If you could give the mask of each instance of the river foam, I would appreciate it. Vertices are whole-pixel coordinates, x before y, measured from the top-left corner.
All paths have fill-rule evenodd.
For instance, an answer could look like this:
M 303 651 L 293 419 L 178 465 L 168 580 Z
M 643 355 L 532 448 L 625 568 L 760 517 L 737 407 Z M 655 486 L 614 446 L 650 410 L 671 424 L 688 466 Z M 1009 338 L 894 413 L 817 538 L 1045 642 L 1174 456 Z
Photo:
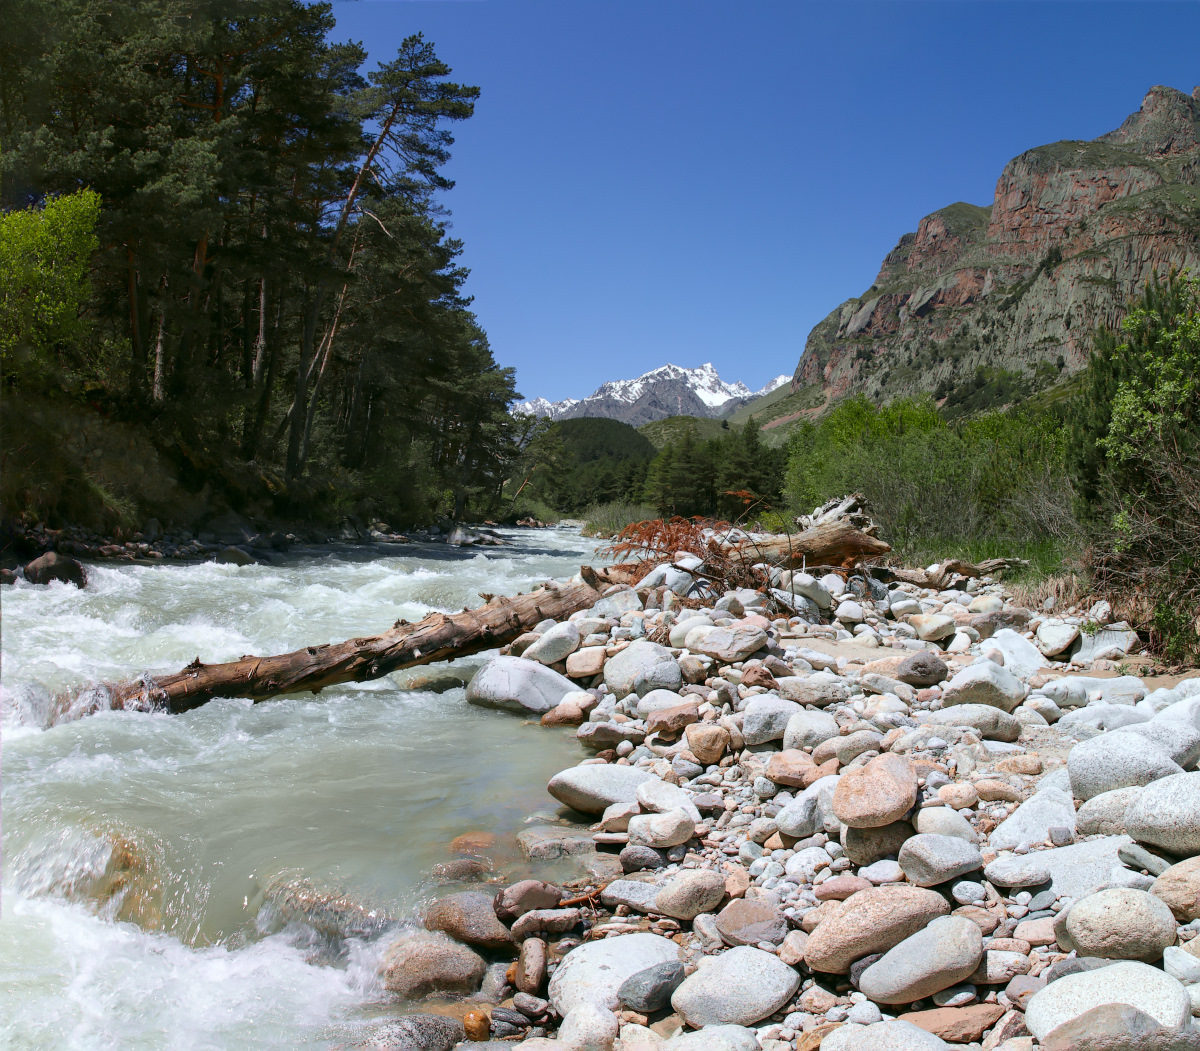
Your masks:
M 375 633 L 399 620 L 480 603 L 478 591 L 508 594 L 575 572 L 593 546 L 565 530 L 517 533 L 515 548 L 459 555 L 440 548 L 372 558 L 354 551 L 297 558 L 283 566 L 93 566 L 88 590 L 21 585 L 4 589 L 3 690 L 5 860 L 0 945 L 0 1044 L 7 1047 L 184 1047 L 333 1046 L 390 1010 L 372 977 L 382 939 L 324 941 L 304 924 L 264 924 L 267 888 L 284 873 L 297 873 L 402 920 L 431 888 L 425 877 L 460 832 L 484 828 L 508 845 L 530 811 L 550 808 L 544 782 L 581 754 L 571 734 L 468 705 L 448 672 L 465 681 L 482 656 L 430 668 L 440 690 L 400 688 L 424 670 L 259 704 L 221 699 L 178 717 L 111 711 L 45 728 L 38 698 L 87 681 L 177 669 L 196 657 L 221 660 Z

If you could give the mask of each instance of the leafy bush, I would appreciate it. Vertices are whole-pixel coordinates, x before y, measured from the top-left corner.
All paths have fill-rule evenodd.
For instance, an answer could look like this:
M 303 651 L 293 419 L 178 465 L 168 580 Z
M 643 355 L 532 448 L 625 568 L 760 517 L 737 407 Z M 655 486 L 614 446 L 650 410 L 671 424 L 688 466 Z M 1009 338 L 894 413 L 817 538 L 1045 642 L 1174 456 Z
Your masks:
M 912 555 L 934 548 L 941 559 L 994 540 L 1008 553 L 1067 540 L 1076 530 L 1064 468 L 1065 438 L 1054 420 L 1010 412 L 984 414 L 966 422 L 949 423 L 930 399 L 901 399 L 879 408 L 860 395 L 840 404 L 816 422 L 799 423 L 788 443 L 787 497 L 794 510 L 805 511 L 848 492 L 862 492 L 886 539 L 902 554 Z
M 1081 389 L 1071 405 L 1071 462 L 1084 511 L 1095 540 L 1094 568 L 1102 587 L 1139 594 L 1153 610 L 1148 619 L 1152 645 L 1171 660 L 1200 658 L 1196 621 L 1200 615 L 1200 282 L 1187 273 L 1153 277 L 1124 320 L 1120 333 L 1100 331 Z
M 627 501 L 611 501 L 606 503 L 593 505 L 584 512 L 585 525 L 583 531 L 585 535 L 608 538 L 617 535 L 629 525 L 651 519 L 656 517 L 654 509 L 646 505 Z

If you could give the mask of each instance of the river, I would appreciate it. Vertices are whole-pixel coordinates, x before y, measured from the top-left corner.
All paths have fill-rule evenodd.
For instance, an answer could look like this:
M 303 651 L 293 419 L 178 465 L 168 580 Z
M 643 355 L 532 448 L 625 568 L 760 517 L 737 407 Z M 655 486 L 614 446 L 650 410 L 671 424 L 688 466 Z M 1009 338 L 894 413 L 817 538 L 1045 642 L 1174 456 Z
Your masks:
M 370 552 L 352 548 L 294 551 L 282 565 L 93 565 L 88 589 L 20 584 L 3 590 L 3 895 L 0 916 L 0 1046 L 7 1048 L 177 1048 L 336 1047 L 361 1040 L 369 1023 L 400 1011 L 374 976 L 386 936 L 328 943 L 300 922 L 281 925 L 263 898 L 271 880 L 296 875 L 339 890 L 392 916 L 405 916 L 431 889 L 429 869 L 450 857 L 449 840 L 473 829 L 496 833 L 501 868 L 520 870 L 506 846 L 530 815 L 556 812 L 544 786 L 550 775 L 582 757 L 570 731 L 544 729 L 519 717 L 470 707 L 452 676 L 463 682 L 484 656 L 264 703 L 222 699 L 179 716 L 108 712 L 46 728 L 38 724 L 48 690 L 180 668 L 197 656 L 213 662 L 377 633 L 396 621 L 480 603 L 478 591 L 513 595 L 549 578 L 565 579 L 591 558 L 595 545 L 570 530 L 504 531 L 514 545 L 472 553 L 430 544 Z M 404 688 L 419 677 L 427 688 Z

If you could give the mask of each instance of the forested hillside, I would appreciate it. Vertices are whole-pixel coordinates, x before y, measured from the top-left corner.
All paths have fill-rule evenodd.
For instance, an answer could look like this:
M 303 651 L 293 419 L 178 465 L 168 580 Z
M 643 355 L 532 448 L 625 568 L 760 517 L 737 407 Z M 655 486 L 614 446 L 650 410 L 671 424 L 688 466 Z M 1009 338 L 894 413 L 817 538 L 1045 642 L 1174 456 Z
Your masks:
M 9 5 L 0 46 L 0 125 L 3 129 L 3 352 L 6 431 L 26 440 L 5 442 L 4 516 L 61 519 L 95 511 L 112 527 L 154 509 L 154 492 L 130 479 L 101 483 L 84 453 L 70 457 L 58 421 L 90 413 L 131 426 L 197 498 L 196 514 L 231 509 L 260 516 L 383 516 L 402 522 L 493 507 L 518 439 L 513 370 L 498 367 L 462 289 L 461 244 L 449 235 L 445 209 L 452 126 L 471 117 L 479 88 L 456 82 L 430 41 L 411 35 L 395 55 L 370 55 L 361 44 L 333 43 L 333 5 L 292 0 L 220 1 L 200 7 L 176 1 L 20 0 Z

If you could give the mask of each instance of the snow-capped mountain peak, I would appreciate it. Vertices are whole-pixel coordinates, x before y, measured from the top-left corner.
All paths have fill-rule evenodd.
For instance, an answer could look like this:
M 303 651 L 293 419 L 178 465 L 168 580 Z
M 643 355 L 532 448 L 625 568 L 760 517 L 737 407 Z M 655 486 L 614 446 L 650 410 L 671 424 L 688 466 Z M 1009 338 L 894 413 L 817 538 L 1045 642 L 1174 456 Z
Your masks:
M 620 419 L 635 425 L 675 415 L 716 417 L 744 402 L 772 391 L 790 380 L 790 376 L 780 375 L 759 391 L 753 391 L 741 381 L 730 383 L 722 380 L 712 364 L 706 363 L 696 368 L 688 368 L 667 364 L 633 379 L 605 382 L 588 398 L 552 402 L 540 397 L 518 404 L 514 410 L 558 419 L 590 416 Z

